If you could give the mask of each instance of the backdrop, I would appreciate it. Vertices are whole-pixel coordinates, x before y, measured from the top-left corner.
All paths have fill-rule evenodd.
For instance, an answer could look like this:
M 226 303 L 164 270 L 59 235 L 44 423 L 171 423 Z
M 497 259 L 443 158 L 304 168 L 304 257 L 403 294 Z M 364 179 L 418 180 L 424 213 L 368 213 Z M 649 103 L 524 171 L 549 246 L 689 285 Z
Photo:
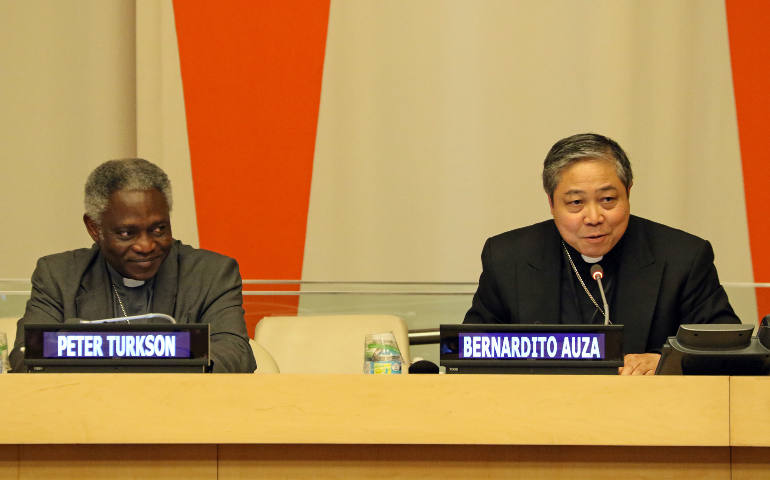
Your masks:
M 82 189 L 87 172 L 105 159 L 138 155 L 160 164 L 171 176 L 175 198 L 173 221 L 175 238 L 238 258 L 244 278 L 339 280 L 476 281 L 480 272 L 479 254 L 485 237 L 549 217 L 539 178 L 543 156 L 556 139 L 590 130 L 614 137 L 629 153 L 636 177 L 631 194 L 632 212 L 710 239 L 722 281 L 770 281 L 764 190 L 770 176 L 762 146 L 766 79 L 757 69 L 768 69 L 767 6 L 714 0 L 648 1 L 634 0 L 394 1 L 358 0 L 259 2 L 246 1 L 0 0 L 0 101 L 4 113 L 0 117 L 0 196 L 4 209 L 2 277 L 28 278 L 39 255 L 90 244 L 82 224 Z M 770 311 L 770 304 L 749 289 L 737 299 L 745 322 Z

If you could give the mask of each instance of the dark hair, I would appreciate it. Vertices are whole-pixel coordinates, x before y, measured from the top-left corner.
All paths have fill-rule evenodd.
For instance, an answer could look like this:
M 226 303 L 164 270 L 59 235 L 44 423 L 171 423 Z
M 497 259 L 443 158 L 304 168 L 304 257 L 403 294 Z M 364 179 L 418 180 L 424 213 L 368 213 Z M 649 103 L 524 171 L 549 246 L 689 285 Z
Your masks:
M 570 165 L 581 160 L 592 159 L 606 159 L 614 162 L 616 167 L 618 177 L 624 185 L 627 191 L 632 184 L 633 176 L 631 165 L 625 153 L 618 143 L 607 137 L 592 133 L 585 133 L 571 136 L 557 141 L 551 148 L 544 161 L 542 177 L 543 181 L 543 186 L 549 198 L 553 199 L 553 194 L 560 180 L 561 172 Z

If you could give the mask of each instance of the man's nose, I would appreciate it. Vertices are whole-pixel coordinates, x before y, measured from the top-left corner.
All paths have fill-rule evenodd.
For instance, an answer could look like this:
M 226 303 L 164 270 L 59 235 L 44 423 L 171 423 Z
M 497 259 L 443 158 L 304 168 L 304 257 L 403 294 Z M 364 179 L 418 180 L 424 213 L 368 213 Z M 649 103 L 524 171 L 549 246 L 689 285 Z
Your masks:
M 604 218 L 603 213 L 600 206 L 594 203 L 590 203 L 585 206 L 584 212 L 584 223 L 589 225 L 593 225 L 598 224 L 603 222 Z
M 134 243 L 133 242 L 132 248 L 135 252 L 140 253 L 149 253 L 154 249 L 155 245 L 155 241 L 152 236 L 145 232 L 139 235 Z

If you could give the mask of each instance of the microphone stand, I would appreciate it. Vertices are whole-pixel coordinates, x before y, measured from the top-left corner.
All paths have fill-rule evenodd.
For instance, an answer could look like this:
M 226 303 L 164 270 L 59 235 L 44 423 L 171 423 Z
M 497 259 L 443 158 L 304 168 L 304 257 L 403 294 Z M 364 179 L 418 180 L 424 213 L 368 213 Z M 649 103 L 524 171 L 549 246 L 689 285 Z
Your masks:
M 609 307 L 608 303 L 606 299 L 605 293 L 602 282 L 603 274 L 603 269 L 598 263 L 591 266 L 591 274 L 592 278 L 597 281 L 603 303 L 604 311 L 604 325 L 610 325 L 611 323 L 609 319 Z

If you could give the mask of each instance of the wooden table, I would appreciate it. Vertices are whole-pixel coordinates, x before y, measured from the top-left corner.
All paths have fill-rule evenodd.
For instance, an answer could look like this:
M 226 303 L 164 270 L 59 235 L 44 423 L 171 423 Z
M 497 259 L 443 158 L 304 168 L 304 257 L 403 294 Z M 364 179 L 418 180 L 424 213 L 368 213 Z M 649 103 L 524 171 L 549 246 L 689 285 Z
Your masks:
M 749 478 L 770 470 L 770 432 L 770 379 L 762 377 L 653 377 L 466 375 L 381 376 L 341 375 L 42 374 L 34 375 L 0 375 L 0 410 L 3 414 L 0 442 L 0 478 L 219 478 L 354 478 L 386 475 L 390 478 L 700 478 Z

